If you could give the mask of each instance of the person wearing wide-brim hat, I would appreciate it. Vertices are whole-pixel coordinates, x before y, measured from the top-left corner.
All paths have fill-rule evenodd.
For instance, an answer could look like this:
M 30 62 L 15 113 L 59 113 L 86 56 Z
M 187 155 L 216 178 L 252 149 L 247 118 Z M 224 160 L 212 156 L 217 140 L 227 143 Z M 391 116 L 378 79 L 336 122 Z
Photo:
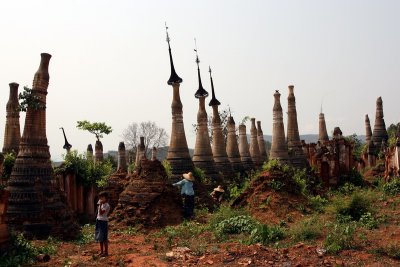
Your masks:
M 215 188 L 214 188 L 210 195 L 213 199 L 219 203 L 221 203 L 223 199 L 224 190 L 222 186 L 220 185 L 219 185 Z
M 185 173 L 182 175 L 184 179 L 178 182 L 173 184 L 173 186 L 181 186 L 181 194 L 184 199 L 184 216 L 187 220 L 194 216 L 193 215 L 194 205 L 194 197 L 193 182 L 195 179 L 192 172 L 188 172 L 190 173 Z

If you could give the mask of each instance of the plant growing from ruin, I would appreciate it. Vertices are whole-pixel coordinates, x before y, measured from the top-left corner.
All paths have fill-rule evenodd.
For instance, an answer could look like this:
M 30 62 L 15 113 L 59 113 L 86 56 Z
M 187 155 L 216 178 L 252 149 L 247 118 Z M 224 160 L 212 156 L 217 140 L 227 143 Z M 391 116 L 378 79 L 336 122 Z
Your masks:
M 13 153 L 8 153 L 4 155 L 3 169 L 2 172 L 2 179 L 4 179 L 8 180 L 11 174 L 13 166 L 14 166 L 16 158 L 16 155 Z
M 104 134 L 109 135 L 112 131 L 112 127 L 108 126 L 103 122 L 94 122 L 92 123 L 86 120 L 82 120 L 84 121 L 77 121 L 77 127 L 78 129 L 87 131 L 95 135 L 98 142 L 99 142 L 101 137 L 102 139 Z
M 17 110 L 21 112 L 26 112 L 28 108 L 35 110 L 45 109 L 47 107 L 46 106 L 43 102 L 41 97 L 37 95 L 33 94 L 33 89 L 30 88 L 26 86 L 24 86 L 24 90 L 23 91 L 19 93 L 19 98 L 20 102 L 18 106 Z
M 64 156 L 64 163 L 59 167 L 55 171 L 56 174 L 73 173 L 77 176 L 77 180 L 81 182 L 85 186 L 96 185 L 102 187 L 106 185 L 107 179 L 114 171 L 112 163 L 108 159 L 101 162 L 95 162 L 91 159 L 88 159 L 85 154 L 80 154 L 75 150 L 68 153 Z

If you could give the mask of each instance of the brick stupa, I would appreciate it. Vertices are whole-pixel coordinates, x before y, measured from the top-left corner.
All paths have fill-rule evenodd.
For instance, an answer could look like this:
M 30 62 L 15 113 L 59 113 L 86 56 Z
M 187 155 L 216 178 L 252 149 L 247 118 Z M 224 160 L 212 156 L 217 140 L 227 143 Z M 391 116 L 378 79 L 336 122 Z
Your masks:
M 183 173 L 193 171 L 193 164 L 190 156 L 185 133 L 183 118 L 183 106 L 180 98 L 180 94 L 179 90 L 182 80 L 177 74 L 175 70 L 172 56 L 170 44 L 170 39 L 167 31 L 167 38 L 169 54 L 171 73 L 169 80 L 168 79 L 167 84 L 173 86 L 173 98 L 171 106 L 172 112 L 172 123 L 170 144 L 168 149 L 167 160 L 171 166 L 171 170 L 173 178 L 177 179 L 181 177 Z
M 370 121 L 368 114 L 366 114 L 365 117 L 365 121 L 366 137 L 366 143 L 369 144 L 369 143 L 372 139 L 372 133 Z
M 236 129 L 235 122 L 232 116 L 228 116 L 227 128 L 228 132 L 227 139 L 227 147 L 226 147 L 228 158 L 231 163 L 234 172 L 239 173 L 243 173 L 244 169 L 239 152 L 238 139 L 236 132 Z
M 212 125 L 212 151 L 216 169 L 219 172 L 223 174 L 224 178 L 227 178 L 228 180 L 232 180 L 234 176 L 234 173 L 226 151 L 226 147 L 224 138 L 222 130 L 221 119 L 219 113 L 218 107 L 221 103 L 216 99 L 215 95 L 215 91 L 211 72 L 211 68 L 209 68 L 210 78 L 212 90 L 212 98 L 208 105 L 213 108 Z
M 281 95 L 277 89 L 274 95 L 273 118 L 273 124 L 272 143 L 270 155 L 270 159 L 277 159 L 284 163 L 289 163 L 289 158 L 287 145 L 285 137 L 285 133 L 283 119 L 283 114 L 281 105 L 280 100 Z
M 263 131 L 261 125 L 261 121 L 257 121 L 257 136 L 260 153 L 262 163 L 266 162 L 268 159 L 268 155 L 266 149 L 266 148 Z
M 323 114 L 321 110 L 321 113 L 319 115 L 319 136 L 318 141 L 323 144 L 325 142 L 329 141 L 329 137 L 327 131 L 327 130 L 324 113 Z
M 9 99 L 6 106 L 6 120 L 4 138 L 4 143 L 2 153 L 8 153 L 12 152 L 18 154 L 20 140 L 21 136 L 20 131 L 20 125 L 19 121 L 20 115 L 18 109 L 19 104 L 18 99 L 18 90 L 19 84 L 15 83 L 9 83 L 10 90 Z
M 290 158 L 291 164 L 295 167 L 301 168 L 305 168 L 309 166 L 308 162 L 305 155 L 303 151 L 302 144 L 300 138 L 298 126 L 296 106 L 296 102 L 294 92 L 294 88 L 293 84 L 288 86 L 289 91 L 288 100 L 288 111 L 287 136 L 287 140 L 288 148 L 290 152 Z
M 194 152 L 192 160 L 195 166 L 203 170 L 206 176 L 210 177 L 215 180 L 220 178 L 220 176 L 215 168 L 215 164 L 211 147 L 208 129 L 208 118 L 207 113 L 205 107 L 205 100 L 208 96 L 208 92 L 204 89 L 202 85 L 199 64 L 200 62 L 196 51 L 196 59 L 199 87 L 194 96 L 199 100 L 199 107 L 197 115 L 197 125 L 196 138 Z
M 244 171 L 248 172 L 254 169 L 254 164 L 253 162 L 250 154 L 248 140 L 247 141 L 246 127 L 244 124 L 240 124 L 239 127 L 239 151 L 241 159 L 242 164 L 244 169 Z
M 388 134 L 386 128 L 384 119 L 383 106 L 383 102 L 381 97 L 379 97 L 376 102 L 376 109 L 375 122 L 373 131 L 372 140 L 377 150 L 377 152 L 379 151 L 381 147 L 383 142 L 386 143 L 388 139 Z
M 17 229 L 23 230 L 26 237 L 46 238 L 50 234 L 61 238 L 68 239 L 74 238 L 77 234 L 79 229 L 61 197 L 61 194 L 52 183 L 53 179 L 53 171 L 50 159 L 50 154 L 46 134 L 46 108 L 46 100 L 49 78 L 48 67 L 51 55 L 43 53 L 38 71 L 34 75 L 32 94 L 37 97 L 42 107 L 36 108 L 28 105 L 23 134 L 20 141 L 19 152 L 8 183 L 8 191 L 10 192 L 9 205 L 7 212 L 8 220 L 10 227 Z
M 255 118 L 251 118 L 250 138 L 250 143 L 249 150 L 253 163 L 256 168 L 260 168 L 261 167 L 263 163 L 262 161 L 260 152 L 259 147 L 257 132 L 256 124 L 256 120 Z

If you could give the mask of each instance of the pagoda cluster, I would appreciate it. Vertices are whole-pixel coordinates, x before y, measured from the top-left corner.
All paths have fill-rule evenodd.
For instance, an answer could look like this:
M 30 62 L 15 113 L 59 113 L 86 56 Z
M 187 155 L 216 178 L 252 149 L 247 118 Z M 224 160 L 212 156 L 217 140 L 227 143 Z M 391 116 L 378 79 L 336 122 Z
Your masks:
M 167 84 L 172 86 L 173 90 L 172 109 L 172 127 L 170 144 L 168 152 L 167 159 L 171 167 L 173 177 L 178 178 L 184 173 L 193 171 L 195 167 L 204 171 L 205 175 L 217 181 L 231 180 L 235 177 L 237 173 L 244 173 L 254 169 L 260 168 L 267 159 L 267 153 L 262 129 L 260 120 L 256 123 L 255 118 L 251 118 L 250 143 L 247 137 L 246 128 L 244 124 L 239 125 L 239 136 L 237 136 L 237 129 L 234 119 L 231 114 L 228 115 L 226 129 L 227 133 L 224 136 L 219 110 L 220 102 L 216 96 L 211 69 L 209 67 L 211 91 L 211 100 L 207 103 L 212 109 L 212 120 L 211 124 L 212 136 L 209 135 L 209 130 L 208 117 L 206 107 L 206 99 L 209 95 L 208 91 L 204 89 L 201 77 L 200 62 L 196 49 L 196 58 L 198 82 L 198 88 L 194 95 L 198 100 L 199 106 L 197 116 L 196 139 L 193 157 L 190 156 L 186 138 L 183 120 L 183 106 L 180 97 L 180 86 L 182 80 L 175 71 L 170 44 L 170 39 L 167 31 L 167 38 L 171 70 L 171 74 Z

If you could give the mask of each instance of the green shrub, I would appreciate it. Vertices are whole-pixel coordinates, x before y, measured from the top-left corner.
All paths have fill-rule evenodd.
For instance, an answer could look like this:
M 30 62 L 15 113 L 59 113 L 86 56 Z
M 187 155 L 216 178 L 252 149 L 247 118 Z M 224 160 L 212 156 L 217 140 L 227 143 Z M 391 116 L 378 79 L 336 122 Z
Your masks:
M 351 199 L 341 199 L 340 201 L 336 201 L 335 205 L 337 216 L 340 218 L 348 216 L 353 220 L 357 221 L 360 220 L 361 216 L 366 213 L 371 211 L 371 199 L 365 194 L 363 194 L 359 192 L 354 192 L 350 198 Z
M 113 167 L 113 163 L 109 160 L 105 160 L 101 162 L 95 162 L 90 158 L 88 159 L 85 154 L 79 154 L 76 150 L 69 153 L 64 156 L 64 163 L 60 167 L 55 169 L 55 174 L 73 173 L 77 176 L 77 180 L 81 182 L 85 186 L 96 185 L 102 187 L 106 185 L 107 179 L 114 171 Z
M 313 239 L 319 238 L 322 234 L 322 227 L 321 223 L 319 223 L 317 218 L 310 218 L 312 219 L 307 219 L 299 222 L 294 225 L 290 230 L 290 234 L 293 240 L 297 242 L 300 241 L 315 240 Z
M 326 205 L 327 205 L 328 201 L 328 200 L 324 198 L 319 195 L 315 196 L 312 196 L 308 198 L 309 204 L 313 210 L 320 212 L 323 212 Z
M 374 216 L 369 212 L 365 212 L 361 217 L 359 221 L 361 225 L 362 225 L 366 228 L 372 230 L 377 228 L 379 223 L 378 224 L 378 220 L 374 218 Z
M 400 193 L 400 178 L 396 178 L 391 181 L 387 183 L 383 186 L 383 190 L 386 195 L 396 195 Z
M 11 239 L 11 244 L 9 249 L 2 254 L 0 254 L 0 266 L 7 267 L 24 266 L 33 264 L 38 253 L 37 249 L 33 246 L 31 242 L 25 239 L 22 234 L 16 234 L 12 233 L 10 237 Z
M 229 218 L 222 221 L 218 223 L 216 228 L 215 229 L 216 235 L 220 236 L 224 234 L 231 234 L 250 233 L 256 227 L 257 223 L 253 218 L 247 215 L 240 215 L 238 216 Z
M 0 178 L 7 180 L 8 180 L 11 174 L 13 166 L 14 166 L 16 158 L 16 155 L 13 153 L 8 153 L 4 155 L 3 170 L 2 177 Z
M 172 177 L 172 168 L 169 162 L 170 161 L 164 160 L 163 159 L 162 164 L 167 174 L 167 177 L 170 178 Z
M 279 226 L 272 226 L 270 227 L 266 225 L 262 224 L 257 224 L 256 226 L 251 232 L 248 243 L 251 244 L 257 243 L 266 244 L 276 242 L 283 239 L 285 236 L 283 229 Z
M 348 176 L 348 178 L 347 182 L 348 182 L 356 186 L 362 186 L 364 185 L 364 181 L 362 176 L 360 172 L 359 172 L 354 168 L 352 168 Z
M 325 239 L 324 244 L 325 248 L 329 253 L 336 254 L 341 250 L 353 248 L 354 244 L 354 236 L 356 228 L 356 223 L 345 223 L 347 224 L 337 223 L 339 224 L 334 224 Z
M 87 244 L 94 241 L 94 235 L 95 227 L 94 225 L 86 224 L 82 227 L 80 235 L 78 237 L 74 242 L 75 244 L 82 245 Z
M 215 229 L 219 223 L 227 219 L 235 217 L 242 215 L 248 215 L 246 211 L 239 209 L 233 209 L 226 205 L 221 205 L 217 211 L 212 214 L 209 223 L 211 229 Z
M 355 191 L 360 188 L 358 186 L 357 188 L 354 184 L 347 182 L 345 184 L 337 189 L 338 192 L 343 194 L 346 195 L 350 195 Z
M 272 180 L 269 184 L 272 189 L 276 191 L 280 191 L 283 187 L 284 185 L 281 181 L 277 180 Z
M 320 183 L 319 178 L 308 173 L 306 169 L 301 170 L 290 166 L 286 164 L 281 164 L 278 160 L 274 159 L 269 161 L 263 165 L 263 170 L 272 173 L 278 174 L 280 177 L 280 181 L 274 181 L 270 182 L 270 186 L 277 191 L 281 191 L 283 190 L 290 193 L 308 195 L 316 189 Z

